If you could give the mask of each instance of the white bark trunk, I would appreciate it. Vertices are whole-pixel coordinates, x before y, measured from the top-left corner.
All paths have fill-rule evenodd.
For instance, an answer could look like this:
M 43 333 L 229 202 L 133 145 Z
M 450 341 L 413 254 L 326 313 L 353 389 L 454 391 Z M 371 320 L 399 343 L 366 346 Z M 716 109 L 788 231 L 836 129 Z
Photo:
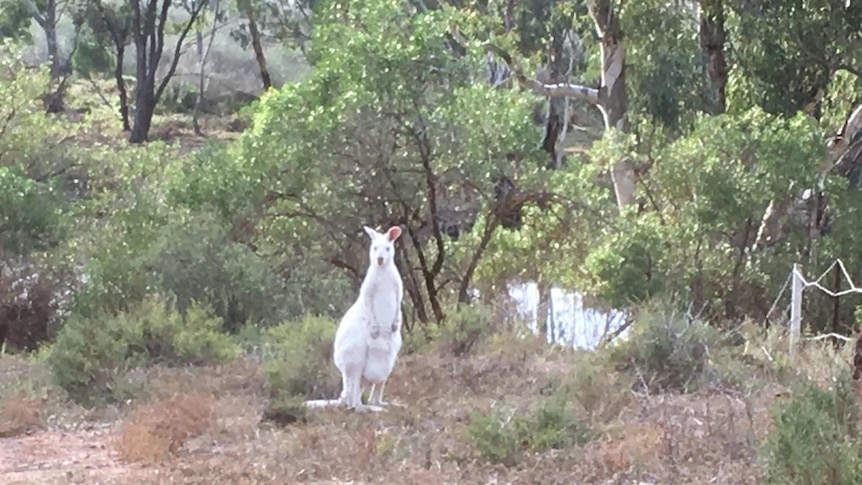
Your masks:
M 568 83 L 548 84 L 536 79 L 530 79 L 515 70 L 516 77 L 521 84 L 538 94 L 549 97 L 562 97 L 584 99 L 595 105 L 601 110 L 604 120 L 605 129 L 623 133 L 627 131 L 627 98 L 625 76 L 625 46 L 621 39 L 621 33 L 616 14 L 609 0 L 594 0 L 589 3 L 589 9 L 595 23 L 597 32 L 601 40 L 602 65 L 601 88 L 597 89 L 586 86 Z M 633 165 L 630 160 L 624 159 L 615 162 L 611 172 L 611 176 L 618 206 L 621 209 L 634 203 L 635 176 Z M 514 68 L 508 54 L 503 53 L 507 63 Z
M 780 201 L 772 200 L 766 210 L 762 218 L 757 237 L 754 244 L 754 248 L 758 248 L 772 245 L 781 239 L 780 232 L 793 211 L 797 209 L 797 198 L 794 194 Z M 853 110 L 839 131 L 827 143 L 827 154 L 818 170 L 818 175 L 822 176 L 839 164 L 850 146 L 857 133 L 862 132 L 862 103 Z M 809 226 L 809 234 L 816 236 L 820 232 L 814 231 Z M 812 192 L 810 197 L 816 197 L 816 193 Z

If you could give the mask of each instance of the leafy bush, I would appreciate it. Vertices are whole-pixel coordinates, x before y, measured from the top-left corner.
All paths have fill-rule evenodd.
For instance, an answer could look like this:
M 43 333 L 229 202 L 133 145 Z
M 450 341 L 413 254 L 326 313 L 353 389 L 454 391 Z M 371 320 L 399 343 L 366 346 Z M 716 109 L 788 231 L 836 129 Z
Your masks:
M 223 320 L 226 330 L 234 331 L 244 324 L 268 325 L 281 321 L 288 301 L 283 280 L 272 270 L 270 263 L 254 253 L 248 246 L 232 241 L 226 229 L 220 226 L 217 219 L 204 213 L 185 220 L 181 219 L 166 225 L 149 251 L 144 263 L 153 275 L 157 285 L 163 291 L 176 295 L 178 308 L 181 312 L 194 301 L 202 302 L 212 307 L 215 314 Z
M 309 398 L 330 398 L 340 391 L 340 380 L 333 364 L 333 343 L 336 327 L 335 323 L 329 318 L 307 314 L 298 321 L 285 322 L 277 326 L 265 329 L 262 340 L 263 366 L 267 382 L 272 396 L 305 396 Z
M 515 465 L 525 451 L 538 452 L 550 449 L 560 449 L 588 441 L 591 433 L 588 425 L 583 422 L 572 409 L 567 388 L 560 388 L 542 402 L 528 414 L 523 415 L 514 410 L 493 409 L 490 413 L 475 412 L 471 413 L 467 430 L 473 445 L 483 457 L 493 462 L 511 466 Z
M 848 372 L 841 372 L 828 388 L 824 389 L 810 382 L 806 382 L 793 392 L 787 401 L 778 403 L 773 412 L 772 421 L 775 429 L 767 439 L 764 446 L 766 483 L 791 483 L 803 485 L 854 484 L 862 482 L 862 441 L 858 435 L 860 414 L 856 397 L 852 389 L 853 384 Z
M 178 311 L 183 312 L 196 301 L 206 305 L 222 320 L 225 330 L 234 332 L 247 323 L 264 326 L 277 323 L 298 310 L 287 297 L 289 293 L 284 280 L 275 272 L 276 262 L 259 256 L 247 245 L 234 241 L 229 232 L 216 217 L 208 213 L 186 214 L 178 212 L 171 221 L 152 230 L 144 247 L 134 247 L 141 234 L 136 232 L 120 236 L 124 242 L 131 237 L 136 241 L 118 249 L 116 244 L 105 240 L 106 246 L 97 249 L 87 271 L 93 276 L 84 294 L 78 295 L 79 309 L 83 311 L 81 303 L 88 303 L 90 308 L 110 308 L 116 311 L 125 309 L 124 305 L 145 298 L 148 293 L 157 292 L 175 296 Z
M 128 312 L 113 314 L 102 312 L 94 316 L 71 315 L 60 332 L 47 359 L 57 384 L 66 390 L 74 400 L 84 403 L 96 403 L 104 399 L 122 399 L 127 385 L 124 381 L 131 370 L 149 363 L 182 364 L 205 364 L 228 360 L 237 356 L 240 351 L 228 336 L 220 333 L 221 321 L 199 305 L 192 305 L 183 316 L 161 298 L 151 297 L 136 305 Z
M 651 389 L 689 391 L 696 389 L 704 381 L 709 365 L 709 354 L 712 349 L 724 344 L 719 330 L 698 319 L 689 320 L 684 314 L 666 302 L 657 302 L 642 308 L 634 325 L 633 332 L 626 341 L 611 349 L 611 359 L 617 363 L 619 368 L 633 372 L 641 384 Z
M 465 305 L 447 315 L 446 319 L 432 333 L 431 338 L 438 341 L 441 352 L 458 357 L 469 355 L 494 331 L 494 317 L 492 311 L 487 307 L 478 304 L 469 306 Z

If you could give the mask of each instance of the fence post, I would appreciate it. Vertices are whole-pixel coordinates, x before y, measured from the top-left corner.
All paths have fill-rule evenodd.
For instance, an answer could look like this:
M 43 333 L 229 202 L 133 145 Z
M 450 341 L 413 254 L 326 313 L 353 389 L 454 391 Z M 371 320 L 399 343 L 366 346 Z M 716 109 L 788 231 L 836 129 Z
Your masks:
M 794 263 L 792 273 L 792 282 L 790 326 L 791 335 L 790 336 L 790 358 L 794 357 L 796 348 L 801 335 L 801 314 L 802 292 L 803 288 L 801 270 L 801 264 Z

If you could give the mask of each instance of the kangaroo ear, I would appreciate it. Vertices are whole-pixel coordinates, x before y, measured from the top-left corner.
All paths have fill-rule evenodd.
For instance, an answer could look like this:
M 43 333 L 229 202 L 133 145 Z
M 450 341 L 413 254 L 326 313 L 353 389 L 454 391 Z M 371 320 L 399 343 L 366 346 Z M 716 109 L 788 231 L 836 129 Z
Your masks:
M 390 241 L 394 241 L 401 235 L 402 231 L 402 229 L 398 226 L 393 226 L 388 229 L 387 234 L 388 238 Z
M 363 226 L 363 228 L 372 240 L 373 239 L 378 235 L 380 234 L 375 231 L 375 230 L 367 226 Z

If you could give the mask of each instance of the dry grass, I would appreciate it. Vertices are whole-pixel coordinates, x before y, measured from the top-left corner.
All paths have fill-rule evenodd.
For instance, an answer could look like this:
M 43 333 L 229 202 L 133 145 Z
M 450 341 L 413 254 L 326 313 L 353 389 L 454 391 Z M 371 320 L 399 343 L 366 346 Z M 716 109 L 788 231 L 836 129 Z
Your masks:
M 117 441 L 117 448 L 123 459 L 130 462 L 140 462 L 157 463 L 178 451 L 189 438 L 201 435 L 214 424 L 213 396 L 200 393 L 190 393 L 177 395 L 138 407 L 128 421 L 124 423 Z
M 145 468 L 129 468 L 127 483 L 236 484 L 293 483 L 342 483 L 457 484 L 516 483 L 568 484 L 653 483 L 696 484 L 711 483 L 754 484 L 763 481 L 756 450 L 771 428 L 769 409 L 787 385 L 780 378 L 740 390 L 726 389 L 687 394 L 641 394 L 632 392 L 628 377 L 617 373 L 609 363 L 580 353 L 548 348 L 531 339 L 494 338 L 471 356 L 460 358 L 444 357 L 434 349 L 401 358 L 386 388 L 386 399 L 403 405 L 378 414 L 354 414 L 341 409 L 309 410 L 306 421 L 280 427 L 261 419 L 269 397 L 259 365 L 251 359 L 241 359 L 226 365 L 183 369 L 154 368 L 147 372 L 147 402 L 133 404 L 116 430 L 114 448 L 128 467 L 131 462 L 150 464 Z M 469 413 L 504 406 L 524 415 L 563 385 L 572 389 L 571 405 L 593 431 L 592 440 L 584 444 L 521 454 L 513 466 L 496 465 L 483 458 L 468 434 Z M 798 368 L 799 374 L 819 376 L 841 358 L 821 356 L 821 350 L 808 349 Z
M 28 397 L 22 394 L 16 395 L 8 396 L 0 401 L 0 438 L 15 436 L 21 434 L 26 434 L 42 427 L 42 422 L 41 413 L 45 403 L 44 398 Z

